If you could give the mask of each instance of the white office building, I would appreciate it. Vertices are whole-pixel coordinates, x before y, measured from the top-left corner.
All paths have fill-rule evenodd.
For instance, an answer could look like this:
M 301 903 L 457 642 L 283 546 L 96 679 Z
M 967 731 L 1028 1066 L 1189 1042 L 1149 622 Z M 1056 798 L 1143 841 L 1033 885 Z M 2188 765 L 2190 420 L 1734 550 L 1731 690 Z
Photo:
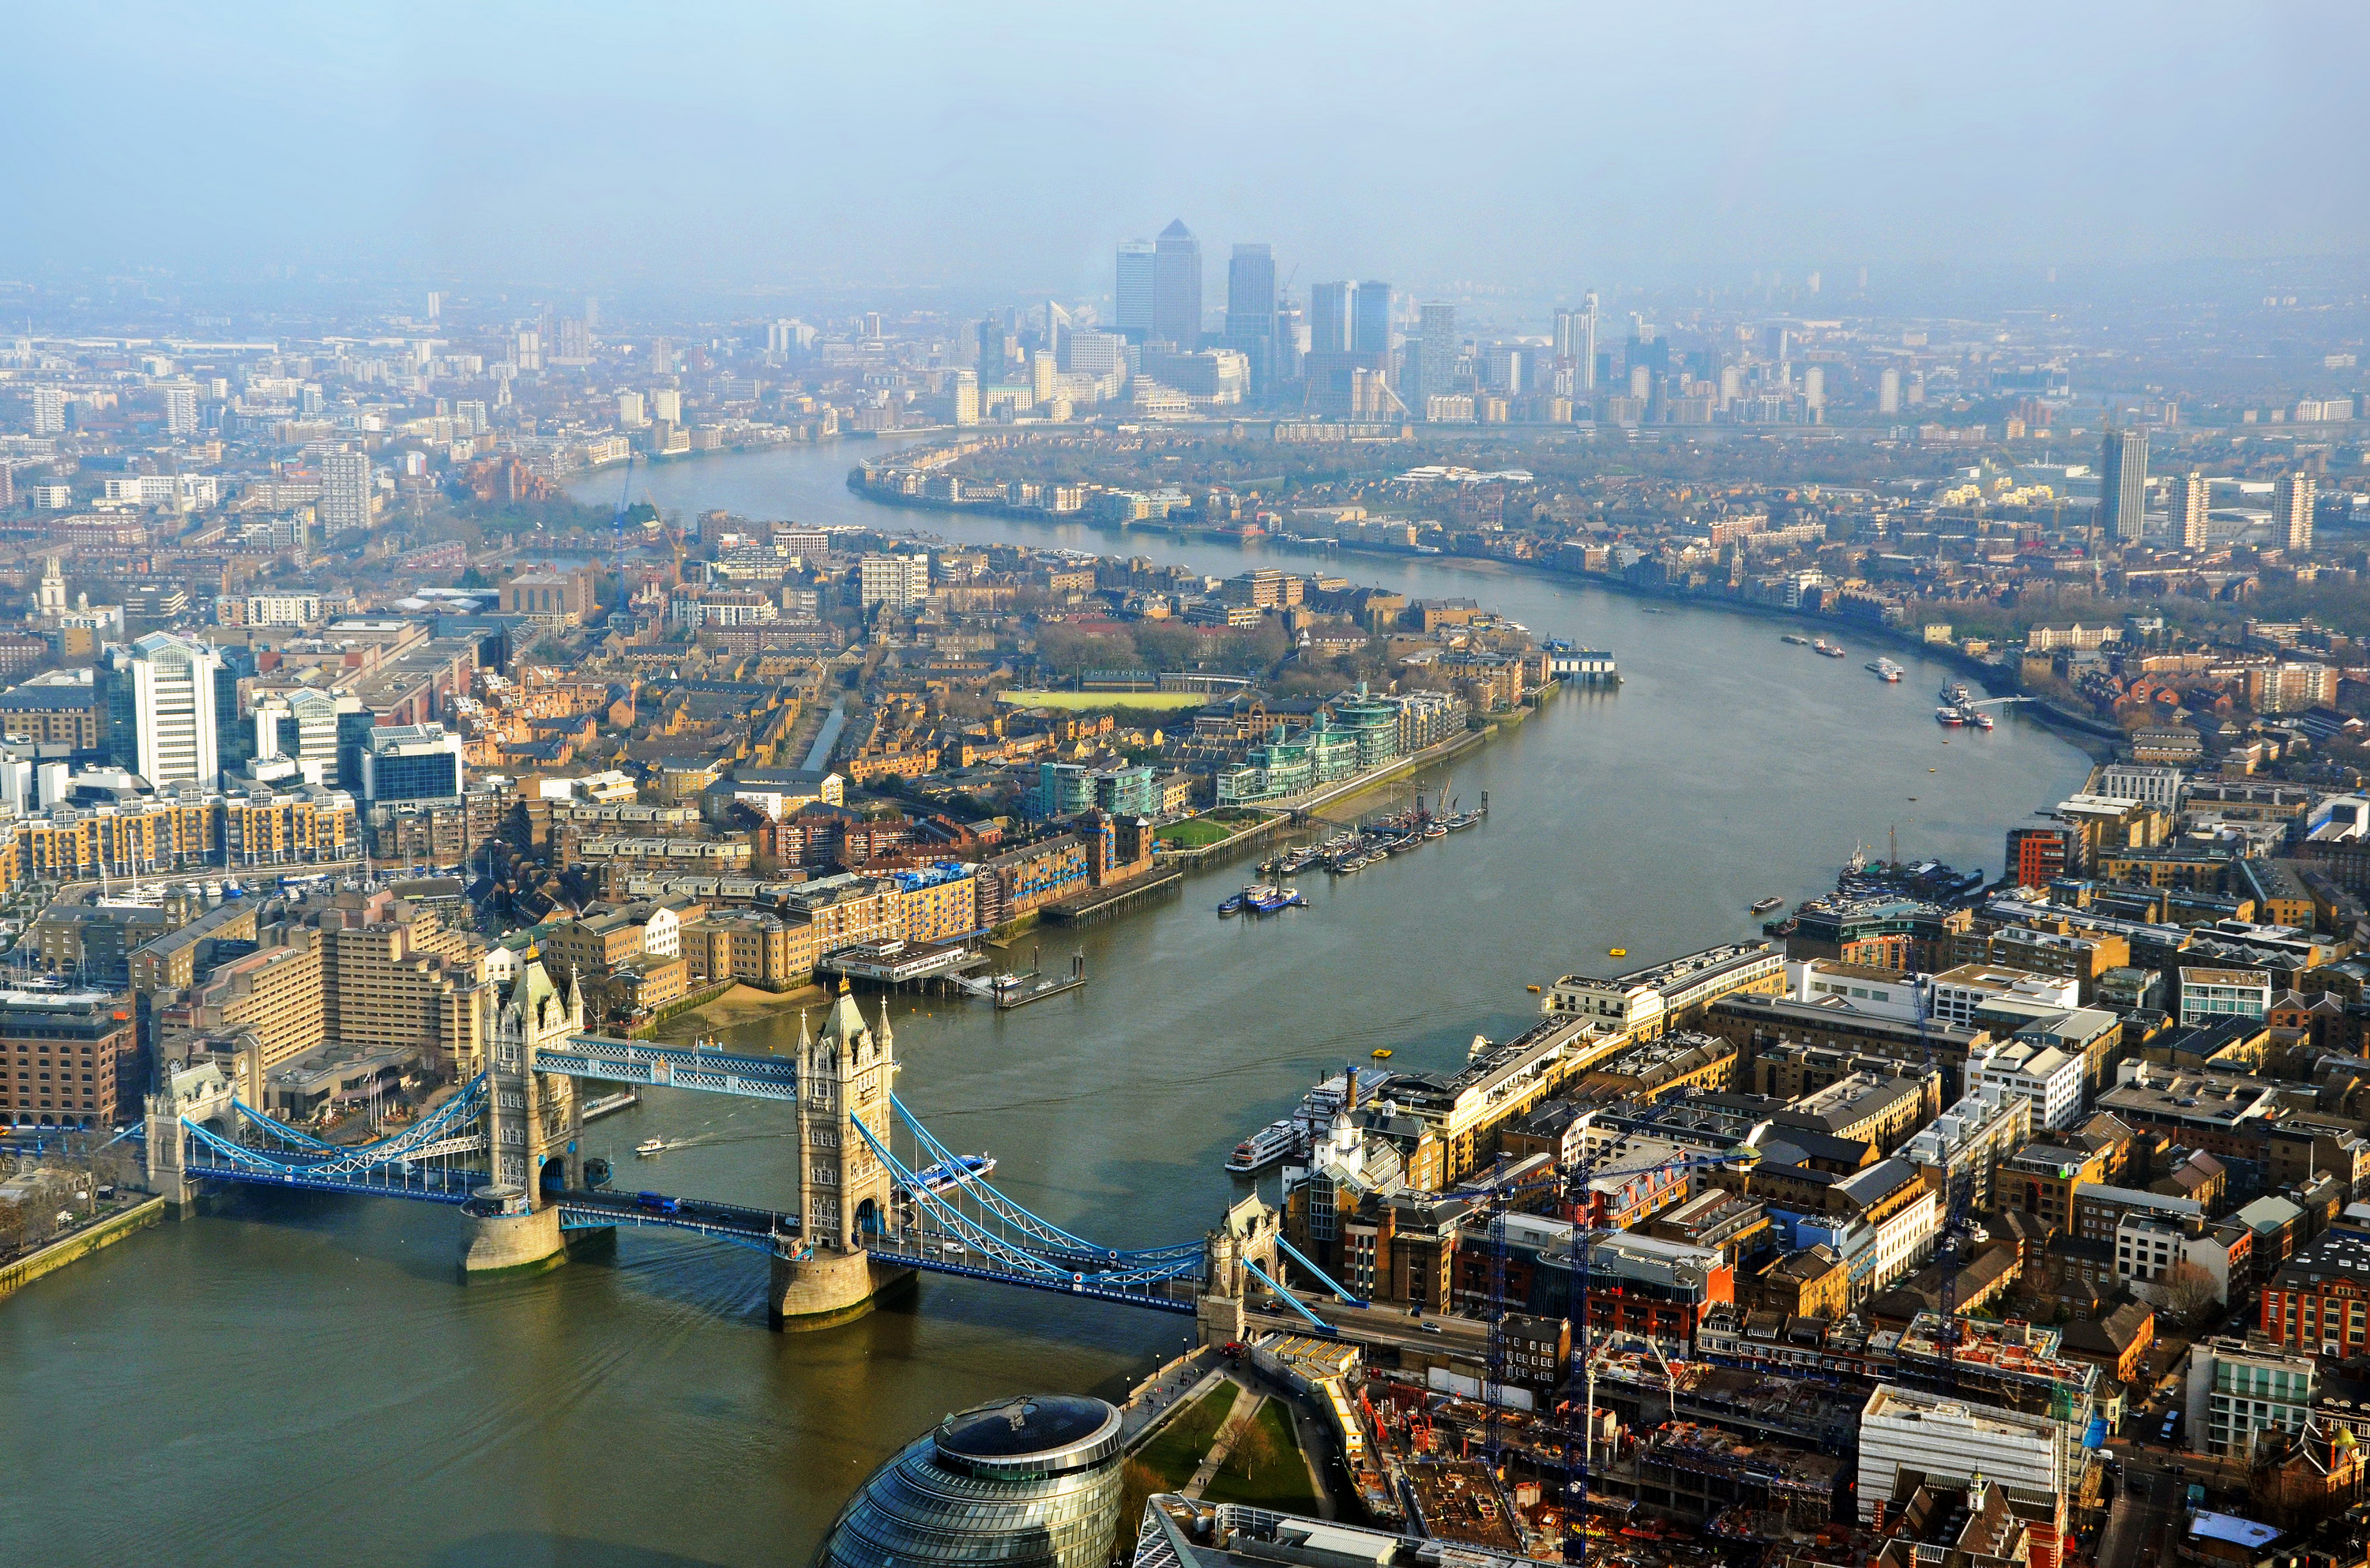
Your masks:
M 1977 1476 L 2055 1495 L 2069 1490 L 2070 1436 L 2059 1423 L 2044 1415 L 2026 1415 L 1956 1397 L 1881 1384 L 1869 1398 L 1862 1415 L 1857 1491 L 1860 1521 L 1866 1523 L 1893 1497 L 1900 1470 L 1916 1470 L 1936 1483 L 1966 1483 Z
M 140 638 L 129 646 L 109 649 L 113 679 L 128 683 L 132 736 L 134 742 L 133 770 L 157 787 L 181 782 L 211 788 L 218 782 L 220 768 L 215 721 L 215 684 L 222 663 L 217 649 L 161 632 Z
M 2087 1062 L 2081 1055 L 2019 1040 L 2001 1043 L 1968 1063 L 1967 1080 L 1971 1089 L 1993 1087 L 2021 1097 L 2031 1102 L 2036 1128 L 2061 1130 L 2074 1125 L 2082 1112 Z

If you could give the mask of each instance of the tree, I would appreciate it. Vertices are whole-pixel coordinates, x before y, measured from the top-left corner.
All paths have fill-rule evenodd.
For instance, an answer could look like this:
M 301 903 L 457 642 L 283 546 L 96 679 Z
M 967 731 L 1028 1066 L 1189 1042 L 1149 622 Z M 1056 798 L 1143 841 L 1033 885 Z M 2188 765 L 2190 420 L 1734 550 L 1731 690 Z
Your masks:
M 1253 1477 L 1261 1470 L 1275 1463 L 1279 1456 L 1279 1447 L 1272 1430 L 1263 1418 L 1268 1408 L 1264 1401 L 1241 1422 L 1235 1435 L 1226 1468 L 1237 1471 L 1247 1479 Z
M 2195 1327 L 2209 1320 L 2223 1304 L 2222 1290 L 2209 1272 L 2192 1261 L 2184 1260 L 2173 1263 L 2157 1283 L 2157 1295 L 2160 1309 L 2169 1319 L 2185 1327 Z

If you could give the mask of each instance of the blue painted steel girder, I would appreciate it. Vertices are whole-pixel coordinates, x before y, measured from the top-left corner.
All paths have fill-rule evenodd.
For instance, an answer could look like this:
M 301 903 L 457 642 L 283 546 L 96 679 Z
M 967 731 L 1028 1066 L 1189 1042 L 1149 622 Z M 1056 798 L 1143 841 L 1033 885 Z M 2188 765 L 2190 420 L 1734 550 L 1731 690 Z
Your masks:
M 546 1074 L 654 1087 L 667 1087 L 785 1101 L 798 1099 L 797 1064 L 786 1058 L 732 1054 L 657 1043 L 623 1040 L 589 1034 L 569 1035 L 567 1047 L 544 1047 L 535 1052 L 535 1069 Z

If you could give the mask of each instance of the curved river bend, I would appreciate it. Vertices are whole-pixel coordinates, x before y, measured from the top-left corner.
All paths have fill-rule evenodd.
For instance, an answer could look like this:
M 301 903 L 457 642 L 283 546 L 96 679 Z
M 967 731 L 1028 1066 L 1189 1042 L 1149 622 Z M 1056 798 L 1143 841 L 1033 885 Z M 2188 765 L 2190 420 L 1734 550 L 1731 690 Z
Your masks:
M 240 1565 L 339 1558 L 388 1564 L 769 1564 L 801 1562 L 856 1480 L 945 1411 L 1020 1389 L 1112 1388 L 1177 1350 L 1187 1320 L 935 1279 L 906 1304 L 823 1336 L 777 1337 L 764 1327 L 760 1258 L 627 1232 L 614 1256 L 510 1286 L 454 1285 L 453 1217 L 425 1205 L 269 1193 L 121 1244 L 0 1304 L 0 1349 L 14 1382 L 0 1413 L 0 1558 Z M 996 1155 L 998 1183 L 1064 1226 L 1127 1245 L 1196 1237 L 1236 1189 L 1218 1163 L 1241 1134 L 1288 1108 L 1316 1076 L 1387 1045 L 1396 1068 L 1454 1068 L 1474 1033 L 1519 1031 L 1536 1006 L 1524 985 L 1607 965 L 1612 945 L 1636 964 L 1754 930 L 1749 902 L 1822 888 L 1856 841 L 1996 870 L 2004 827 L 2079 785 L 2085 757 L 2011 709 L 1990 735 L 1945 734 L 1930 717 L 1945 666 L 1912 656 L 1901 686 L 1876 683 L 1857 643 L 1840 662 L 1780 643 L 1778 623 L 1705 607 L 1661 606 L 1488 564 L 1345 556 L 1342 574 L 1427 596 L 1469 595 L 1535 629 L 1616 650 L 1628 682 L 1616 693 L 1575 692 L 1452 769 L 1458 795 L 1491 794 L 1490 824 L 1332 885 L 1306 881 L 1314 908 L 1271 921 L 1219 921 L 1210 912 L 1242 868 L 1212 869 L 1167 903 L 1082 933 L 1038 933 L 1049 969 L 1083 946 L 1092 981 L 1086 991 L 1004 1015 L 937 999 L 898 1008 L 903 1096 L 951 1146 Z M 1255 549 L 874 507 L 843 487 L 859 447 L 713 458 L 661 467 L 646 482 L 657 504 L 1141 553 L 1229 574 Z M 598 1124 L 592 1133 L 633 1184 L 756 1203 L 778 1198 L 793 1158 L 779 1109 L 682 1095 Z M 747 1049 L 795 1036 L 794 1017 L 744 1027 L 727 1043 Z M 626 1152 L 652 1133 L 704 1139 L 650 1162 Z M 594 478 L 583 493 L 609 504 L 616 480 Z

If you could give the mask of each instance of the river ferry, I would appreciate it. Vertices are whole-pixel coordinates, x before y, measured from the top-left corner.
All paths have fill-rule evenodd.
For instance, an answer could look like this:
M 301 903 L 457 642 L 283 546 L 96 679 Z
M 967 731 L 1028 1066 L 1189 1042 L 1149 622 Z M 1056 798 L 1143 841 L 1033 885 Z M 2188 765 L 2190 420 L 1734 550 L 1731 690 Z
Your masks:
M 1939 707 L 1935 716 L 1938 722 L 1946 727 L 1963 727 L 1968 721 L 1962 711 L 1955 705 Z
M 1904 667 L 1888 658 L 1881 657 L 1865 664 L 1865 668 L 1877 674 L 1880 679 L 1889 684 L 1897 684 L 1902 680 L 1904 672 Z
M 916 1172 L 916 1179 L 924 1190 L 936 1193 L 987 1176 L 995 1170 L 997 1161 L 984 1150 L 981 1154 L 957 1156 L 951 1163 L 941 1161 Z
M 1846 651 L 1839 646 L 1828 642 L 1823 637 L 1812 642 L 1813 651 L 1824 656 L 1839 659 L 1847 656 Z
M 1781 636 L 1781 641 L 1788 644 L 1806 647 L 1812 645 L 1812 639 L 1797 634 L 1788 633 Z

